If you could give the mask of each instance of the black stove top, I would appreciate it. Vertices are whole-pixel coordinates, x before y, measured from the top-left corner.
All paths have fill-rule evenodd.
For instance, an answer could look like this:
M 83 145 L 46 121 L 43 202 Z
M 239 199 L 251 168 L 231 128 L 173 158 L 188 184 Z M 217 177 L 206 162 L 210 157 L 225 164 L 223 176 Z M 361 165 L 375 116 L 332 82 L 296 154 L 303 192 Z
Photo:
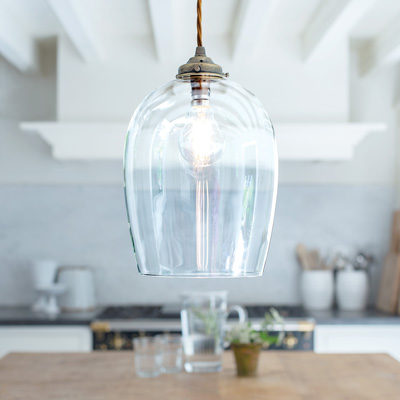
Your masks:
M 159 305 L 143 306 L 136 305 L 132 306 L 115 306 L 106 308 L 105 310 L 98 315 L 97 319 L 102 320 L 115 320 L 144 319 L 180 319 L 180 309 L 179 305 L 171 305 L 173 304 L 164 306 Z M 262 319 L 267 311 L 272 307 L 276 308 L 284 318 L 308 318 L 309 316 L 303 308 L 299 306 L 280 306 L 258 305 L 247 305 L 246 308 L 249 318 L 254 319 Z M 237 317 L 235 313 L 231 313 L 230 318 L 236 319 Z
M 279 312 L 282 317 L 287 318 L 308 318 L 309 316 L 305 310 L 300 306 L 282 306 L 260 305 L 252 305 L 250 306 L 245 306 L 249 318 L 263 318 L 266 312 L 268 312 L 271 308 L 275 308 Z

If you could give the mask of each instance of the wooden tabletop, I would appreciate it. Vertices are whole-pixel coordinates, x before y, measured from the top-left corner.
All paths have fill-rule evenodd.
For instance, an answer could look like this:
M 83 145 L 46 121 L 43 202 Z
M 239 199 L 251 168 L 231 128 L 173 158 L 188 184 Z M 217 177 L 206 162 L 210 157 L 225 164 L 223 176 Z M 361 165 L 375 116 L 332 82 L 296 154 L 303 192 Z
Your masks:
M 233 355 L 229 351 L 224 356 L 224 368 L 221 373 L 205 374 L 190 374 L 184 373 L 165 375 L 155 378 L 137 378 L 134 371 L 133 352 L 100 352 L 76 354 L 11 354 L 0 360 L 0 399 L 14 400 L 18 399 L 63 400 L 79 399 L 147 400 L 163 399 L 168 400 L 232 400 L 241 399 L 245 400 L 270 399 L 274 400 L 371 399 L 400 400 L 400 364 L 389 356 L 381 354 L 359 355 L 325 355 L 303 352 L 277 352 L 267 351 L 262 353 L 257 378 L 236 378 L 235 373 Z

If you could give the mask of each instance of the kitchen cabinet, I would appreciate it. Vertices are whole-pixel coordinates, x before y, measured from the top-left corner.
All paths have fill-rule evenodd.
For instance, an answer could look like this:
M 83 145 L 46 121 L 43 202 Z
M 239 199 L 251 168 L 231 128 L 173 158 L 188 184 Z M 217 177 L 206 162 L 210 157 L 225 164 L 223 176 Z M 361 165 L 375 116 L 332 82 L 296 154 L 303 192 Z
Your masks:
M 317 325 L 314 332 L 314 350 L 318 353 L 386 353 L 400 361 L 400 325 Z
M 89 326 L 6 326 L 0 327 L 0 358 L 6 354 L 12 352 L 89 352 L 92 348 L 92 336 Z

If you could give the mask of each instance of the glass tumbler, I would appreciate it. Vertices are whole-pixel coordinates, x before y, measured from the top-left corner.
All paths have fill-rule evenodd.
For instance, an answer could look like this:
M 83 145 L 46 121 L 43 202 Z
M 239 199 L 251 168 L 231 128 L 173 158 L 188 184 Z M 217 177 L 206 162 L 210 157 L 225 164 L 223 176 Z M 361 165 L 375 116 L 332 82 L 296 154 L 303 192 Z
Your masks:
M 182 339 L 181 335 L 164 334 L 156 336 L 159 338 L 161 346 L 161 373 L 179 373 L 182 369 Z
M 133 339 L 135 366 L 136 374 L 140 377 L 146 378 L 159 376 L 161 372 L 161 363 L 162 359 L 161 348 L 161 343 L 160 338 L 156 337 L 140 337 Z

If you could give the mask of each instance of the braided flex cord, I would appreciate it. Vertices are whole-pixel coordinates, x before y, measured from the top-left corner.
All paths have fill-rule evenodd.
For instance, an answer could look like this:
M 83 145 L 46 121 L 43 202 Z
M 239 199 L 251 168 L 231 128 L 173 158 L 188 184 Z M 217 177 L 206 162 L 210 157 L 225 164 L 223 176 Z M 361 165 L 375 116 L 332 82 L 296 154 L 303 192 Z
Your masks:
M 202 45 L 203 47 L 202 40 L 202 0 L 197 0 L 197 46 L 201 47 Z
M 195 55 L 189 59 L 187 63 L 180 66 L 178 70 L 177 79 L 190 79 L 192 82 L 197 81 L 210 81 L 212 79 L 228 77 L 228 75 L 223 73 L 222 67 L 214 63 L 212 59 L 206 55 L 205 49 L 203 45 L 202 34 L 202 0 L 197 0 L 197 45 Z

